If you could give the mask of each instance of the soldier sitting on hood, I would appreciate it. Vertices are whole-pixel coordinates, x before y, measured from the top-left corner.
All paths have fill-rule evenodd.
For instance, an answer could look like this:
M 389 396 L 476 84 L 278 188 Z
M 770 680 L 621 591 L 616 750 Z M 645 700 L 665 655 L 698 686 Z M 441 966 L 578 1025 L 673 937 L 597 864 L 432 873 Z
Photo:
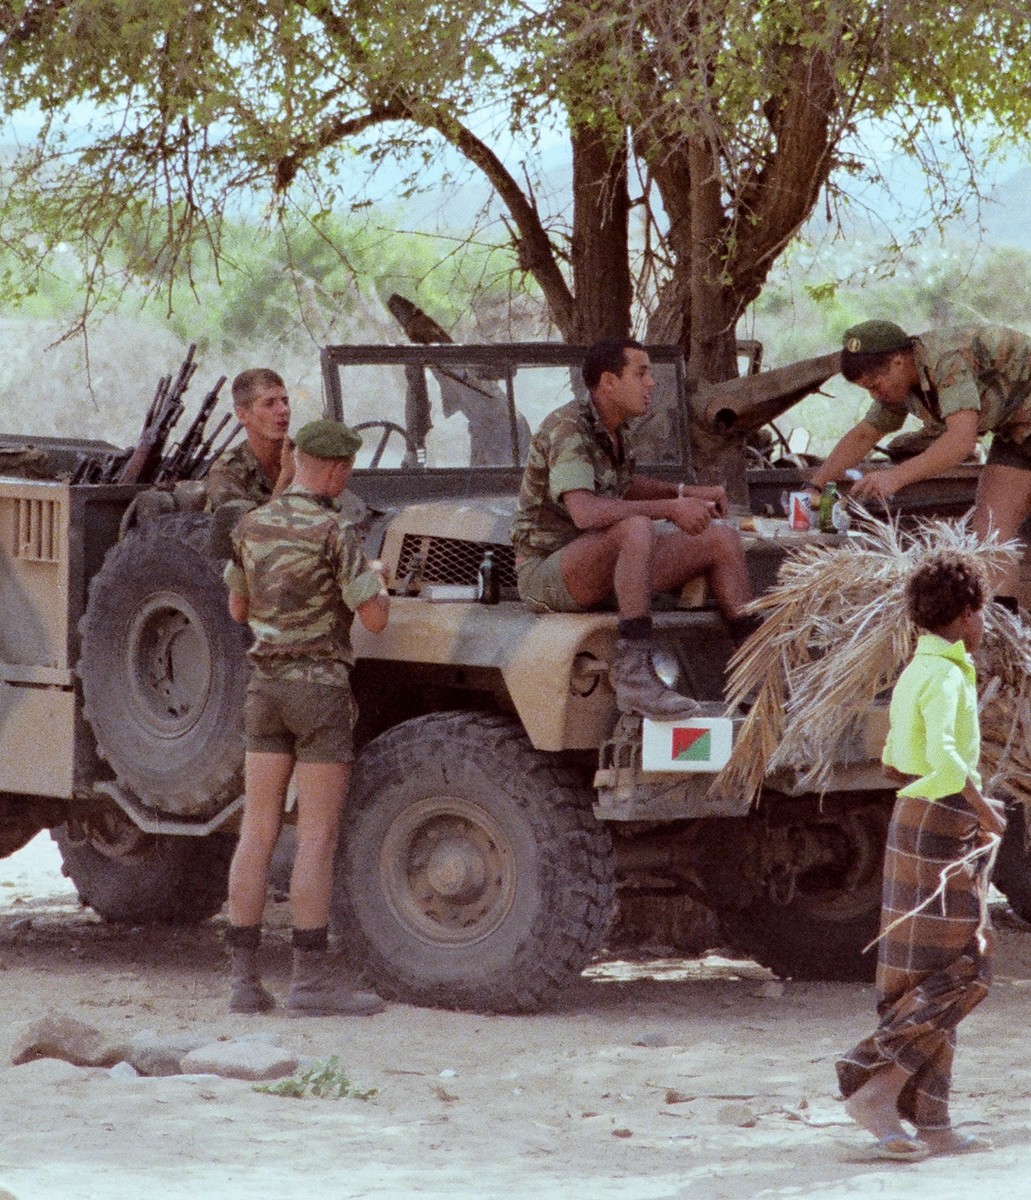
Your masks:
M 602 607 L 614 597 L 619 614 L 618 641 L 610 675 L 619 709 L 661 719 L 681 719 L 699 714 L 699 702 L 663 686 L 652 667 L 652 596 L 658 592 L 679 590 L 689 581 L 704 574 L 736 641 L 742 641 L 758 622 L 740 611 L 752 596 L 744 554 L 738 530 L 712 521 L 728 511 L 723 487 L 674 484 L 639 476 L 624 438 L 624 423 L 646 413 L 655 384 L 646 350 L 632 339 L 598 341 L 588 352 L 582 369 L 589 396 L 562 406 L 548 416 L 532 439 L 512 531 L 520 596 L 538 612 L 581 612 Z M 664 518 L 677 528 L 661 533 L 654 523 Z

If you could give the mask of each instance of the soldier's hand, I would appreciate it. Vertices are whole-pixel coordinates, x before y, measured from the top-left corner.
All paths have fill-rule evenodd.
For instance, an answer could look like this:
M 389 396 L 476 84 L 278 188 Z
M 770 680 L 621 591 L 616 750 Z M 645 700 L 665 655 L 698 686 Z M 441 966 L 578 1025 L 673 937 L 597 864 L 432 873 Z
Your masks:
M 849 493 L 850 499 L 863 500 L 886 500 L 893 496 L 898 487 L 893 470 L 887 470 L 867 473 L 853 485 Z
M 678 528 L 690 534 L 700 534 L 710 525 L 713 515 L 713 502 L 694 497 L 685 496 L 674 501 L 670 510 L 669 518 Z
M 280 470 L 279 481 L 284 488 L 293 481 L 296 465 L 294 444 L 291 438 L 285 437 L 283 443 L 280 458 Z
M 728 513 L 728 498 L 724 487 L 720 485 L 693 485 L 685 489 L 685 495 L 694 498 L 707 502 L 710 506 L 710 512 L 717 517 L 726 517 Z

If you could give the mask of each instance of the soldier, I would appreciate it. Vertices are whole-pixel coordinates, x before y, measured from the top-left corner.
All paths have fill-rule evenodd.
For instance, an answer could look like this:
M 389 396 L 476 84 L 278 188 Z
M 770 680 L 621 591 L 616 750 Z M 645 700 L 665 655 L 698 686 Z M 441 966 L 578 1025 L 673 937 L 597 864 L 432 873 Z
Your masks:
M 233 557 L 225 572 L 231 616 L 251 626 L 253 672 L 246 700 L 245 808 L 240 837 L 230 870 L 228 940 L 232 956 L 230 1012 L 261 1012 L 276 1004 L 260 982 L 257 957 L 270 860 L 280 832 L 287 787 L 293 773 L 297 791 L 297 849 L 290 886 L 294 953 L 288 1007 L 299 1014 L 376 1013 L 385 1006 L 373 993 L 357 991 L 331 969 L 327 955 L 327 931 L 337 831 L 349 781 L 355 708 L 348 681 L 353 658 L 349 632 L 355 614 L 366 629 L 380 633 L 388 621 L 389 600 L 382 574 L 365 559 L 357 531 L 332 505 L 348 481 L 361 439 L 338 422 L 320 420 L 305 425 L 296 436 L 296 478 L 279 498 L 244 515 L 233 532 Z
M 638 476 L 623 434 L 625 422 L 645 414 L 655 385 L 647 353 L 637 341 L 612 339 L 596 343 L 588 352 L 582 370 L 589 397 L 564 405 L 548 416 L 532 439 L 512 531 L 520 596 L 538 612 L 580 612 L 599 607 L 614 595 L 619 614 L 617 647 L 610 673 L 619 709 L 667 720 L 698 715 L 698 702 L 664 687 L 652 668 L 652 597 L 655 592 L 680 590 L 687 581 L 705 574 L 736 640 L 742 640 L 756 626 L 756 618 L 740 615 L 751 594 L 743 548 L 736 529 L 712 523 L 713 517 L 726 515 L 726 495 L 723 487 L 678 485 Z M 665 518 L 678 528 L 668 533 L 658 533 L 653 522 Z
M 922 453 L 884 470 L 868 473 L 850 491 L 858 499 L 886 499 L 908 484 L 934 476 L 964 461 L 974 450 L 979 434 L 994 433 L 986 464 L 979 479 L 972 525 L 982 538 L 994 529 L 1003 541 L 1015 537 L 1031 507 L 1031 338 L 1008 328 L 988 325 L 947 328 L 911 337 L 895 323 L 871 319 L 845 332 L 840 371 L 844 377 L 870 392 L 874 402 L 860 422 L 841 439 L 811 478 L 817 490 L 863 460 L 884 434 L 899 430 L 910 413 L 939 435 Z M 1018 562 L 1002 570 L 991 580 L 997 602 L 1016 612 L 1016 588 L 1020 567 Z
M 231 387 L 235 414 L 246 435 L 245 441 L 223 453 L 212 466 L 207 477 L 207 508 L 209 512 L 230 501 L 262 504 L 282 494 L 293 478 L 294 466 L 292 444 L 289 438 L 290 402 L 283 380 L 277 373 L 267 368 L 252 368 L 237 375 Z

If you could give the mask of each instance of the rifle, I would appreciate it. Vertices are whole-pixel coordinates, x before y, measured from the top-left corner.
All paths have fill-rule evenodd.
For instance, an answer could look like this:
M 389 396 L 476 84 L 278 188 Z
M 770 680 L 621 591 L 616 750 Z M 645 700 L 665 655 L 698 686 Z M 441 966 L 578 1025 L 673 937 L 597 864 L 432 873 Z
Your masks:
M 226 414 L 212 435 L 205 444 L 198 456 L 199 462 L 196 472 L 191 478 L 204 479 L 207 475 L 211 466 L 228 447 L 243 428 L 237 421 L 221 444 L 215 449 L 211 448 L 214 441 L 230 418 L 230 414 Z
M 227 378 L 224 374 L 202 400 L 197 414 L 179 443 L 170 455 L 162 461 L 155 475 L 155 482 L 193 478 L 193 472 L 203 456 L 202 438 L 206 424 L 217 402 L 219 392 Z M 229 419 L 228 415 L 223 419 L 223 424 Z
M 193 359 L 197 344 L 191 344 L 174 382 L 167 375 L 161 378 L 147 413 L 141 435 L 129 458 L 121 468 L 114 482 L 121 484 L 150 483 L 160 461 L 164 446 L 171 431 L 184 409 L 182 398 L 196 369 Z
M 191 479 L 199 479 L 205 476 L 210 462 L 215 456 L 211 454 L 211 448 L 219 435 L 232 418 L 232 413 L 226 413 L 222 417 L 210 435 L 199 446 L 188 471 L 185 477 Z

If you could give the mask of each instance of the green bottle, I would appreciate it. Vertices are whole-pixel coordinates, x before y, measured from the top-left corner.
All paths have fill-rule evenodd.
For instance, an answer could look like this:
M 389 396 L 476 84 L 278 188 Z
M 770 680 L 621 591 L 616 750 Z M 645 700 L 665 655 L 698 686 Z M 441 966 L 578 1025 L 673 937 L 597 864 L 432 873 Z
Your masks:
M 837 533 L 833 518 L 834 507 L 838 500 L 838 493 L 837 486 L 833 481 L 825 486 L 820 498 L 818 508 L 818 529 L 824 533 Z

